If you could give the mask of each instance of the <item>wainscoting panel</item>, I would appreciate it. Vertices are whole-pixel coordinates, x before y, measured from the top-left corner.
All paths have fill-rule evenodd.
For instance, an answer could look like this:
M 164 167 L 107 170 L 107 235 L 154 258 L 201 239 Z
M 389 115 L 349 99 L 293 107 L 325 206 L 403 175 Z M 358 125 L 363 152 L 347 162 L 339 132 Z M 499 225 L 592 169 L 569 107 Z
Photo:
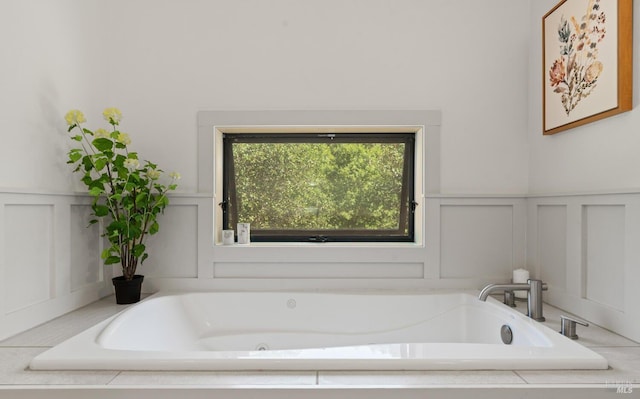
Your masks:
M 212 193 L 172 194 L 171 203 L 162 217 L 160 233 L 147 242 L 152 255 L 140 271 L 147 276 L 143 288 L 147 293 L 158 290 L 345 289 L 479 289 L 487 283 L 510 281 L 512 270 L 525 266 L 534 276 L 548 282 L 549 290 L 544 293 L 544 301 L 640 342 L 640 289 L 640 193 L 617 194 L 549 196 L 452 196 L 431 194 L 422 199 L 424 240 L 414 244 L 366 245 L 301 245 L 253 244 L 245 247 L 215 245 L 213 225 L 215 202 Z M 0 340 L 113 293 L 111 278 L 118 268 L 104 268 L 99 257 L 103 244 L 98 226 L 87 228 L 90 198 L 81 195 L 42 193 L 0 192 Z
M 449 197 L 441 196 L 438 218 L 439 228 L 436 240 L 439 244 L 438 254 L 431 258 L 439 259 L 439 279 L 445 281 L 455 280 L 466 281 L 467 287 L 480 289 L 486 283 L 510 282 L 513 269 L 524 267 L 526 259 L 525 245 L 526 241 L 526 202 L 525 198 L 508 196 L 500 197 Z M 427 226 L 431 222 L 427 214 Z
M 566 291 L 567 281 L 566 273 L 567 269 L 566 264 L 566 256 L 567 246 L 566 241 L 567 219 L 566 206 L 560 205 L 542 205 L 537 207 L 537 222 L 538 230 L 537 237 L 538 241 L 537 254 L 540 264 L 540 278 L 550 286 L 557 290 Z
M 229 278 L 247 278 L 251 279 L 258 278 L 297 279 L 415 279 L 423 279 L 423 264 L 419 263 L 410 264 L 402 263 L 326 263 L 316 263 L 310 262 L 297 264 L 285 263 L 239 263 L 214 263 L 214 278 L 220 279 Z
M 170 204 L 165 210 L 164 214 L 159 216 L 158 221 L 160 225 L 159 233 L 148 238 L 147 245 L 150 249 L 148 258 L 142 266 L 138 269 L 140 273 L 150 278 L 198 278 L 198 207 L 194 205 L 184 205 Z
M 640 301 L 640 267 L 640 193 L 613 193 L 613 194 L 549 196 L 529 197 L 528 202 L 528 266 L 535 276 L 540 276 L 549 283 L 549 290 L 543 294 L 546 302 L 584 318 L 636 341 L 640 341 L 640 309 L 637 305 Z
M 104 281 L 103 263 L 101 257 L 100 225 L 96 224 L 90 225 L 91 215 L 91 207 L 88 205 L 72 205 L 70 208 L 70 231 L 71 239 L 69 243 L 70 271 L 70 289 L 73 293 L 78 290 Z
M 12 204 L 5 206 L 5 226 L 4 262 L 5 268 L 3 282 L 4 290 L 5 313 L 11 313 L 19 310 L 50 299 L 54 294 L 53 278 L 55 271 L 55 266 L 52 254 L 52 215 L 53 207 L 49 205 L 22 205 Z
M 9 192 L 0 192 L 0 340 L 45 322 L 110 294 L 113 289 L 104 283 L 112 276 L 105 273 L 101 265 L 99 231 L 96 226 L 88 229 L 89 201 L 87 197 L 68 194 Z
M 441 278 L 505 277 L 509 275 L 513 269 L 513 207 L 493 205 L 488 206 L 472 205 L 443 205 L 441 209 Z
M 613 308 L 620 311 L 624 311 L 625 251 L 625 209 L 623 205 L 584 205 L 583 210 L 583 259 L 584 297 L 588 299 Z

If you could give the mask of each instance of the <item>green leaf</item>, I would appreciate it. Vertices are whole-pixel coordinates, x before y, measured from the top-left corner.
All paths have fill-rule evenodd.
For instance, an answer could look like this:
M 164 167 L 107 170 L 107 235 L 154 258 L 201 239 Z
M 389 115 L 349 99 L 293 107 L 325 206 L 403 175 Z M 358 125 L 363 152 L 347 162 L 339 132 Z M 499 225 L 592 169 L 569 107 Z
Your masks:
M 116 256 L 110 256 L 105 259 L 105 265 L 109 265 L 113 264 L 120 263 L 120 257 Z
M 146 203 L 147 198 L 147 194 L 144 192 L 140 192 L 136 197 L 135 201 L 136 205 L 140 205 L 144 206 Z
M 155 220 L 151 225 L 149 229 L 149 234 L 152 235 L 156 234 L 159 230 L 159 224 Z
M 107 248 L 102 251 L 101 256 L 102 259 L 107 259 L 110 255 L 110 248 Z
M 93 186 L 89 191 L 88 194 L 95 197 L 101 195 L 104 191 L 105 190 L 101 187 L 97 186 Z
M 109 209 L 107 206 L 103 205 L 95 205 L 93 208 L 95 216 L 99 217 L 103 217 L 108 215 L 109 213 Z
M 115 166 L 118 167 L 124 167 L 124 162 L 127 158 L 123 155 L 122 154 L 118 154 L 115 158 L 114 162 L 113 160 Z
M 69 159 L 70 163 L 74 163 L 78 161 L 82 158 L 82 154 L 79 152 L 74 152 L 73 149 L 70 153 L 69 151 Z
M 139 257 L 144 253 L 146 248 L 144 244 L 137 244 L 139 245 L 135 245 L 133 249 L 133 253 L 135 257 Z
M 88 173 L 83 176 L 82 181 L 86 186 L 90 186 L 92 184 L 93 180 L 89 174 Z
M 92 144 L 100 151 L 107 151 L 112 149 L 113 147 L 113 143 L 110 139 L 104 138 L 98 138 L 93 140 Z
M 129 226 L 129 232 L 128 237 L 133 239 L 134 238 L 140 237 L 141 233 L 142 233 L 141 229 L 137 226 L 133 224 Z
M 82 141 L 83 137 L 82 135 L 76 135 L 72 137 L 73 140 L 78 141 Z
M 93 168 L 93 164 L 91 158 L 87 155 L 85 155 L 82 160 L 83 166 L 84 164 L 85 171 L 89 171 Z
M 106 166 L 107 162 L 108 161 L 104 158 L 100 158 L 96 160 L 95 161 L 95 167 L 97 171 L 101 171 Z

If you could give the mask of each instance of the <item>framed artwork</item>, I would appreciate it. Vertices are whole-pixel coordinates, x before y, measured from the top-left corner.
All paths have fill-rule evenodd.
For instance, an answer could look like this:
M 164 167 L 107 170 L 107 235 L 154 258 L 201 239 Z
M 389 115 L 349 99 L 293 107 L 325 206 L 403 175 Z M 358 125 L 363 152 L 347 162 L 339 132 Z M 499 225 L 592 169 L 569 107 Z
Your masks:
M 632 55 L 633 17 L 633 0 L 563 0 L 543 16 L 543 135 L 550 135 L 627 111 L 632 110 L 632 85 L 633 59 Z

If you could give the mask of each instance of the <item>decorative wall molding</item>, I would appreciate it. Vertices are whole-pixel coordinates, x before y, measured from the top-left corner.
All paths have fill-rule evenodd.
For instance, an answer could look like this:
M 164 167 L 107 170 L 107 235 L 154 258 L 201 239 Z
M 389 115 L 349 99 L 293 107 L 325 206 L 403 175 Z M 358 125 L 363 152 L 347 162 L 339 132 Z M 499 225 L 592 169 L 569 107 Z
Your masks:
M 640 192 L 625 193 L 615 192 L 599 194 L 540 196 L 528 198 L 528 266 L 549 283 L 549 290 L 545 294 L 545 301 L 634 340 L 640 341 L 640 309 L 637 305 L 640 301 L 640 266 Z
M 547 302 L 635 340 L 640 340 L 640 311 L 632 305 L 640 302 L 639 292 L 635 287 L 640 281 L 640 210 L 640 193 L 525 197 L 516 195 L 430 195 L 423 198 L 425 244 L 352 245 L 346 244 L 252 244 L 248 246 L 215 245 L 213 226 L 215 200 L 212 194 L 182 194 L 171 195 L 171 203 L 162 217 L 160 233 L 149 240 L 150 257 L 139 269 L 145 276 L 144 291 L 171 290 L 279 290 L 368 289 L 404 290 L 425 289 L 479 289 L 487 283 L 509 281 L 512 270 L 523 267 L 550 284 L 544 298 Z M 104 268 L 99 258 L 102 244 L 97 226 L 86 229 L 90 199 L 82 195 L 0 192 L 0 296 L 0 339 L 22 331 L 112 293 L 110 278 L 118 272 L 118 268 Z
M 0 192 L 0 299 L 0 339 L 8 337 L 92 302 L 110 293 L 111 270 L 105 270 L 100 259 L 101 245 L 97 225 L 88 230 L 84 228 L 87 224 L 90 207 L 89 197 L 74 194 L 15 191 Z

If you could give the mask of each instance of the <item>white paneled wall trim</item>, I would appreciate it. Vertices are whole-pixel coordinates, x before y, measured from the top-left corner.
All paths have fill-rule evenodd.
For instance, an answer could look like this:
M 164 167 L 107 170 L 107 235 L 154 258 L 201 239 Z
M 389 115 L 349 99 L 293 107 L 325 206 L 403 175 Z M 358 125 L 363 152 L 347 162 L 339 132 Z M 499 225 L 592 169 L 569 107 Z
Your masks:
M 89 226 L 91 197 L 83 194 L 1 189 L 0 197 L 0 340 L 79 308 L 113 293 L 111 278 L 119 273 L 119 267 L 105 267 L 100 257 L 103 246 L 99 224 Z M 198 219 L 206 220 L 207 215 L 199 212 L 200 204 L 210 202 L 211 195 L 187 195 L 176 194 L 171 197 L 171 205 L 161 225 L 164 235 L 152 236 L 148 243 L 154 248 L 148 264 L 155 257 L 156 263 L 151 269 L 147 263 L 140 270 L 149 269 L 151 273 L 182 279 L 199 276 L 198 251 L 199 239 L 206 240 L 207 232 L 197 231 L 208 223 L 198 223 Z
M 150 257 L 139 270 L 145 276 L 144 291 L 171 290 L 257 290 L 380 289 L 399 290 L 432 289 L 479 289 L 486 283 L 510 281 L 512 270 L 523 267 L 549 284 L 546 301 L 635 340 L 640 340 L 639 310 L 631 305 L 640 303 L 637 286 L 640 277 L 640 193 L 589 194 L 544 196 L 508 195 L 427 195 L 422 200 L 425 230 L 424 243 L 379 245 L 317 244 L 252 244 L 248 246 L 225 246 L 214 243 L 213 223 L 215 202 L 212 193 L 183 194 L 171 195 L 171 202 L 160 222 L 160 233 L 149 240 Z M 0 192 L 0 267 L 2 303 L 0 317 L 0 339 L 24 330 L 112 293 L 111 278 L 119 269 L 104 268 L 99 257 L 102 244 L 96 226 L 86 230 L 90 199 L 84 195 L 17 192 Z
M 545 294 L 545 300 L 558 307 L 579 315 L 629 338 L 640 341 L 640 236 L 640 192 L 614 192 L 611 193 L 532 196 L 528 198 L 527 258 L 529 267 L 539 276 L 549 284 L 549 290 Z
M 0 298 L 0 339 L 7 337 L 97 300 L 110 292 L 105 282 L 111 274 L 103 267 L 100 259 L 101 245 L 97 226 L 87 229 L 90 207 L 90 198 L 81 195 L 22 191 L 0 192 Z

